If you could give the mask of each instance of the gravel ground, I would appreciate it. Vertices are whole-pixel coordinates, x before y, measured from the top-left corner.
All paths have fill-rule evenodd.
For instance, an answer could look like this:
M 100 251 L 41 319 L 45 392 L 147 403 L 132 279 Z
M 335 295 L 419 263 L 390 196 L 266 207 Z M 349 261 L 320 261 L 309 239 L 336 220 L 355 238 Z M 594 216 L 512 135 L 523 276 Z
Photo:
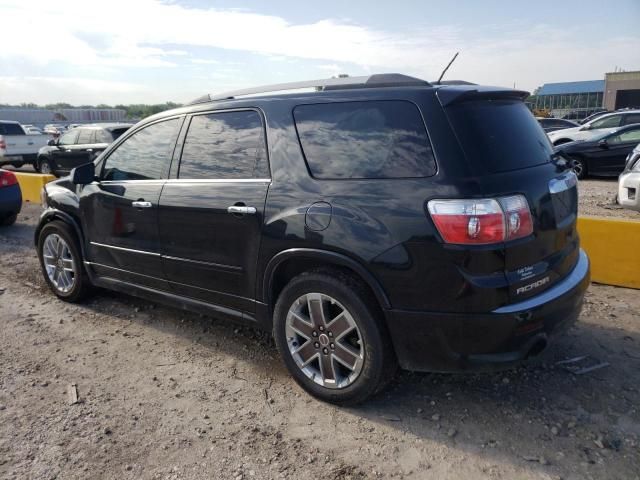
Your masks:
M 613 179 L 593 179 L 583 180 L 579 182 L 579 213 L 582 215 L 591 215 L 640 220 L 640 212 L 625 209 L 615 203 L 615 198 L 617 194 L 617 178 Z
M 386 392 L 357 408 L 339 408 L 310 399 L 288 376 L 269 337 L 260 332 L 101 290 L 80 306 L 58 301 L 43 283 L 31 242 L 39 207 L 26 205 L 16 226 L 0 230 L 0 452 L 0 478 L 211 479 L 358 479 L 381 478 L 426 479 L 640 479 L 640 291 L 592 285 L 580 322 L 539 357 L 516 369 L 494 374 L 442 375 L 401 372 Z M 76 383 L 80 403 L 69 404 L 68 387 Z M 585 356 L 580 360 L 562 365 L 557 362 Z M 599 365 L 603 367 L 581 373 L 582 368 Z

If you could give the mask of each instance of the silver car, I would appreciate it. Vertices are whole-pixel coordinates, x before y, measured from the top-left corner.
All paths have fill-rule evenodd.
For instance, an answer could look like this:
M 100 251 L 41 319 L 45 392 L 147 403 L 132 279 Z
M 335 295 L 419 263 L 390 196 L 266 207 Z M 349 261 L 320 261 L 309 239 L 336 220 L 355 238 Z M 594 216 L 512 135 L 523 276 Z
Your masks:
M 640 144 L 638 144 L 631 153 L 627 156 L 625 168 L 619 177 L 618 190 L 618 203 L 624 207 L 630 209 L 640 212 Z

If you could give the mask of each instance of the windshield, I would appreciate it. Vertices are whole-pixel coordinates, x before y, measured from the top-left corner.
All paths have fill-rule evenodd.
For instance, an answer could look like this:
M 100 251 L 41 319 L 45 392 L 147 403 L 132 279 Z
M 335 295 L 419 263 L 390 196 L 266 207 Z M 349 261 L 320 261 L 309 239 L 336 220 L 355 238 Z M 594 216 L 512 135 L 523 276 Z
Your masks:
M 481 100 L 462 102 L 448 106 L 445 111 L 469 161 L 482 164 L 490 172 L 495 173 L 520 169 L 548 163 L 553 152 L 551 144 L 538 122 L 522 101 L 506 99 Z

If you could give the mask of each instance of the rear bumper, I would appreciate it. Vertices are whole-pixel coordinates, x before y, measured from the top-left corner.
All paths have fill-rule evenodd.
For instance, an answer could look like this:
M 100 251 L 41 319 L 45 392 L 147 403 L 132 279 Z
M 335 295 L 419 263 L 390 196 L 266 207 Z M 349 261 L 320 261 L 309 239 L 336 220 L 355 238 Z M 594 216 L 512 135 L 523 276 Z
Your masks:
M 541 294 L 518 303 L 505 306 L 488 313 L 480 314 L 422 312 L 387 310 L 387 323 L 401 368 L 409 370 L 440 372 L 456 372 L 470 370 L 488 370 L 512 365 L 544 349 L 551 338 L 564 331 L 576 321 L 580 313 L 585 292 L 590 282 L 590 270 L 588 256 L 581 250 L 577 264 L 566 278 Z
M 638 211 L 640 211 L 640 172 L 630 172 L 620 174 L 618 186 L 618 200 L 619 204 L 626 208 Z

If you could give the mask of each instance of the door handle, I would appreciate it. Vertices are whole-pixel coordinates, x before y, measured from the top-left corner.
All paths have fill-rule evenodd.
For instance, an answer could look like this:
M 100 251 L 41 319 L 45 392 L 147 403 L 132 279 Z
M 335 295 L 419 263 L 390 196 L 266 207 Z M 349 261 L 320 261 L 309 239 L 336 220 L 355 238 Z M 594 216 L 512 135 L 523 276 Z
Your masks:
M 95 151 L 91 148 L 89 148 L 85 150 L 87 151 L 85 152 L 91 152 Z
M 70 149 L 66 149 L 65 151 L 66 153 L 70 153 L 72 151 Z
M 233 214 L 252 214 L 250 215 L 256 214 L 257 211 L 255 207 L 242 206 L 236 205 L 235 205 L 227 207 L 227 212 Z
M 134 201 L 132 202 L 132 206 L 138 208 L 148 208 L 152 207 L 152 203 L 147 201 L 143 201 L 139 200 L 140 201 Z

